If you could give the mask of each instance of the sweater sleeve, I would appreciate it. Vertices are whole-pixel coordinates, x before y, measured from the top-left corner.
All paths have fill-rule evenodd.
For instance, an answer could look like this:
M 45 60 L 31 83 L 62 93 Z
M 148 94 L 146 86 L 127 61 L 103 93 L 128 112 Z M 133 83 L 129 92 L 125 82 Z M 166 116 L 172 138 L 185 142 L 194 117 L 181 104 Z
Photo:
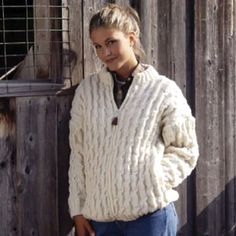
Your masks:
M 199 154 L 197 141 L 195 129 L 195 118 L 192 116 L 190 108 L 188 105 L 186 100 L 178 86 L 173 82 L 171 82 L 171 86 L 167 89 L 166 94 L 166 107 L 162 119 L 162 135 L 165 147 L 164 155 L 161 161 L 161 164 L 167 189 L 173 188 L 178 186 L 192 171 L 196 165 Z
M 69 125 L 69 140 L 71 151 L 70 157 L 69 176 L 69 198 L 68 200 L 70 212 L 71 217 L 81 214 L 85 199 L 85 185 L 84 162 L 83 139 L 83 100 L 81 94 L 80 88 L 78 87 L 75 94 L 72 104 L 71 113 L 71 119 Z

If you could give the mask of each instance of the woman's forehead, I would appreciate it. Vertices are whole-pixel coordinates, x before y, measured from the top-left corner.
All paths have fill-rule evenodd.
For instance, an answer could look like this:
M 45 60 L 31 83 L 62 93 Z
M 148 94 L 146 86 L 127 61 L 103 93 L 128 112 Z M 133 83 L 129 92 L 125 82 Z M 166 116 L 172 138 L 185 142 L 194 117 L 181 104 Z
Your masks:
M 99 42 L 97 41 L 104 42 L 109 38 L 120 37 L 124 37 L 124 33 L 121 31 L 114 28 L 110 28 L 100 27 L 96 29 L 95 29 L 91 32 L 90 37 L 93 42 Z

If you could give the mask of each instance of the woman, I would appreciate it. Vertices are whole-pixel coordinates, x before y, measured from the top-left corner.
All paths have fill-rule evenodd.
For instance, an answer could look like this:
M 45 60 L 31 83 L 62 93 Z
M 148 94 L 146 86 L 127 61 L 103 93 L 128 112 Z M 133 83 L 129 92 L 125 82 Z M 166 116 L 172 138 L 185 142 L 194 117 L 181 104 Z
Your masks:
M 79 236 L 91 235 L 102 236 L 171 236 L 176 235 L 177 225 L 177 217 L 173 203 L 178 199 L 178 193 L 173 189 L 181 183 L 191 172 L 196 164 L 198 156 L 198 147 L 195 132 L 195 120 L 185 99 L 175 82 L 159 74 L 152 66 L 141 63 L 141 57 L 143 53 L 139 38 L 140 32 L 138 14 L 133 8 L 112 4 L 108 4 L 91 18 L 89 29 L 91 39 L 98 57 L 105 64 L 100 72 L 96 73 L 82 81 L 75 94 L 72 105 L 70 127 L 70 139 L 71 151 L 69 175 L 70 189 L 69 202 L 70 212 L 75 224 L 76 231 Z

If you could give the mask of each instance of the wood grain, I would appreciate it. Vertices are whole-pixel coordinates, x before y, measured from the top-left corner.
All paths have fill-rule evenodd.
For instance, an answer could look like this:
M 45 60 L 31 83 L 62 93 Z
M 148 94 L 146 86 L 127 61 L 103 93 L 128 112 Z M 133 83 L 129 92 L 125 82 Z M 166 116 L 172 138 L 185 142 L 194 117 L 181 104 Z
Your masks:
M 20 236 L 35 235 L 58 235 L 58 196 L 57 147 L 57 112 L 56 99 L 52 96 L 46 97 L 37 97 L 33 98 L 29 97 L 21 98 L 20 97 L 16 99 L 16 118 L 17 128 L 16 126 L 17 140 L 17 187 L 19 210 L 18 217 L 19 221 L 18 230 Z

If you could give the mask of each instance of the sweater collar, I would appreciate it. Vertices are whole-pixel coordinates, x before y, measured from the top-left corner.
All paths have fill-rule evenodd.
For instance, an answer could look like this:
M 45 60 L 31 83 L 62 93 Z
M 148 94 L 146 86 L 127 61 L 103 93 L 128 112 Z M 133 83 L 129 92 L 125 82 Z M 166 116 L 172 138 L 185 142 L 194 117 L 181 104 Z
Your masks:
M 138 67 L 133 71 L 132 76 L 134 77 L 138 76 L 142 76 L 146 74 L 148 74 L 148 78 L 150 75 L 151 77 L 159 75 L 158 74 L 158 73 L 153 66 L 146 64 L 141 63 L 139 69 Z M 98 73 L 98 78 L 102 81 L 107 84 L 111 84 L 113 83 L 113 79 L 111 74 L 108 70 L 106 66 L 103 66 L 99 72 Z
M 115 81 L 120 81 L 122 83 L 127 83 L 131 81 L 132 81 L 133 78 L 139 73 L 143 72 L 145 69 L 143 65 L 139 62 L 138 63 L 132 73 L 126 78 L 121 78 L 116 72 L 110 71 L 107 67 L 107 71 L 111 73 L 114 80 Z

